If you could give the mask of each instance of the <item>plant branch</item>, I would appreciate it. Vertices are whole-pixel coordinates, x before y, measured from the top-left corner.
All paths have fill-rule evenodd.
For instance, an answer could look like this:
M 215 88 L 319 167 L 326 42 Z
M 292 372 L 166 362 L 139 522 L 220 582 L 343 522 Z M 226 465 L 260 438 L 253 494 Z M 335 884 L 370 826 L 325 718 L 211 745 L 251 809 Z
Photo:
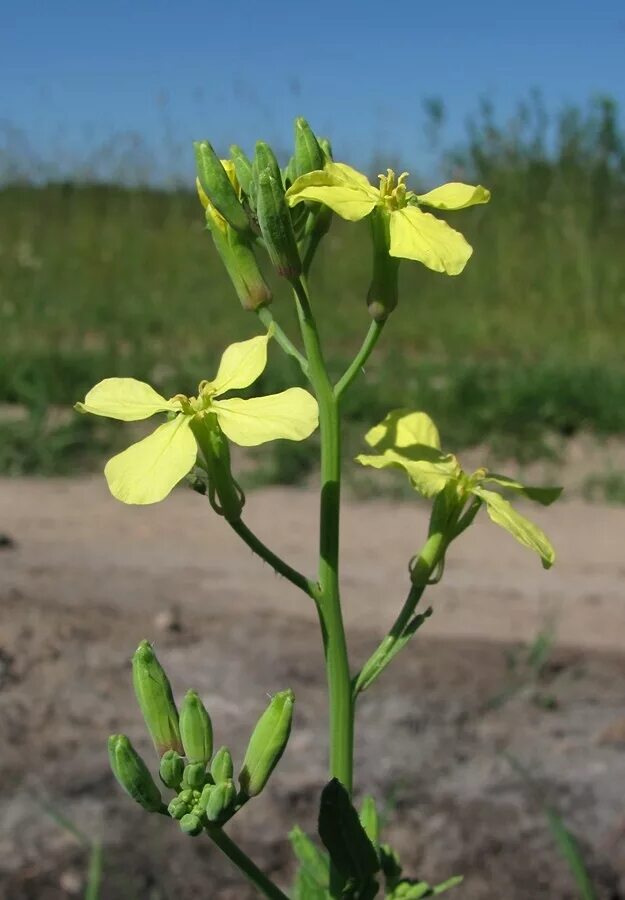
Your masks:
M 376 345 L 384 327 L 385 321 L 377 321 L 373 320 L 371 324 L 366 336 L 360 349 L 354 359 L 334 387 L 334 396 L 338 399 L 353 382 L 364 366 Z
M 316 586 L 314 582 L 292 567 L 266 546 L 241 519 L 228 522 L 233 529 L 250 548 L 253 552 L 266 562 L 280 575 L 284 577 L 310 597 L 316 598 Z
M 306 377 L 309 378 L 309 369 L 308 362 L 305 357 L 297 348 L 276 321 L 269 307 L 262 305 L 256 311 L 258 316 L 262 323 L 268 328 L 272 328 L 274 337 L 285 353 L 296 360 Z
M 288 900 L 288 896 L 277 887 L 255 864 L 247 855 L 220 827 L 208 826 L 205 830 L 216 845 L 261 893 L 270 900 Z

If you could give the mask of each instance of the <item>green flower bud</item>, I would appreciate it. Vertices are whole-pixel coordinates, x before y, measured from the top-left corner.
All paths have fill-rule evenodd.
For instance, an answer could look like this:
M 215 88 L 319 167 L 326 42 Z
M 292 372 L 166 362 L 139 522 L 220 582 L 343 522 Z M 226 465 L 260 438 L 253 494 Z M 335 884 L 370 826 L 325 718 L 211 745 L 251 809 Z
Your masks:
M 123 735 L 111 735 L 108 741 L 108 749 L 110 765 L 115 777 L 123 789 L 138 803 L 145 809 L 151 812 L 159 812 L 163 806 L 162 798 L 160 792 L 143 760 L 136 751 L 127 737 Z
M 205 766 L 211 760 L 213 747 L 213 733 L 211 719 L 196 691 L 189 690 L 185 696 L 180 711 L 179 719 L 180 733 L 185 753 L 190 763 L 200 762 Z
M 290 734 L 294 702 L 294 695 L 290 689 L 274 695 L 265 711 L 260 718 L 251 736 L 239 776 L 239 783 L 243 792 L 249 797 L 254 797 L 262 791 L 284 751 Z
M 177 710 L 174 702 L 170 683 L 149 642 L 145 640 L 140 643 L 132 659 L 133 682 L 137 700 L 149 732 L 154 742 L 158 754 L 162 757 L 167 750 L 176 750 L 180 755 L 184 753 L 180 736 Z
M 398 273 L 400 260 L 389 255 L 390 240 L 389 227 L 389 217 L 385 210 L 375 209 L 369 218 L 373 243 L 373 269 L 371 281 L 367 296 L 367 303 L 370 314 L 375 321 L 384 321 L 396 306 L 398 301 Z
M 235 168 L 237 179 L 242 189 L 244 194 L 251 198 L 255 196 L 255 191 L 253 181 L 253 172 L 252 163 L 240 147 L 233 144 L 230 148 L 230 155 Z
M 300 276 L 302 267 L 289 209 L 286 202 L 281 177 L 276 178 L 269 169 L 264 169 L 258 176 L 257 211 L 258 221 L 262 236 L 271 261 L 279 274 L 292 281 Z
M 200 791 L 204 786 L 206 782 L 205 763 L 198 762 L 187 765 L 184 770 L 182 785 L 184 789 L 190 789 Z
M 228 748 L 224 746 L 218 750 L 213 759 L 211 766 L 211 775 L 216 783 L 222 783 L 233 777 L 233 762 L 231 754 Z
M 329 139 L 325 138 L 319 138 L 319 144 L 323 152 L 325 157 L 325 161 L 333 161 L 333 156 L 332 147 Z
M 181 818 L 179 823 L 182 831 L 186 834 L 193 837 L 199 835 L 203 829 L 202 823 L 199 817 L 193 813 L 188 813 Z
M 204 192 L 214 207 L 232 227 L 242 232 L 249 231 L 250 227 L 249 219 L 238 198 L 237 194 L 222 162 L 216 154 L 209 142 L 205 141 L 194 142 L 196 166 L 199 182 Z
M 325 162 L 325 155 L 315 135 L 307 122 L 304 118 L 300 117 L 295 120 L 295 176 L 298 177 L 313 171 L 323 169 Z
M 224 229 L 207 213 L 207 224 L 212 236 L 215 247 L 228 273 L 243 308 L 252 311 L 263 305 L 267 305 L 271 302 L 272 296 L 271 291 L 260 270 L 251 242 L 245 237 L 228 226 Z
M 230 779 L 213 786 L 208 797 L 205 809 L 205 815 L 208 822 L 216 824 L 222 823 L 227 816 L 233 811 L 237 797 L 237 792 L 232 779 Z
M 200 797 L 196 804 L 198 809 L 204 814 L 210 797 L 215 785 L 211 783 L 206 783 L 201 792 Z
M 171 817 L 177 820 L 179 820 L 189 812 L 190 808 L 188 803 L 183 800 L 180 796 L 175 796 L 168 805 L 168 812 Z
M 167 750 L 161 759 L 159 771 L 160 777 L 165 786 L 173 790 L 179 791 L 183 775 L 185 764 L 180 754 L 173 750 Z
M 256 187 L 258 189 L 260 176 L 262 172 L 268 169 L 273 178 L 281 185 L 283 184 L 281 171 L 276 157 L 270 145 L 262 141 L 258 141 L 255 146 L 255 154 L 252 166 L 253 176 Z

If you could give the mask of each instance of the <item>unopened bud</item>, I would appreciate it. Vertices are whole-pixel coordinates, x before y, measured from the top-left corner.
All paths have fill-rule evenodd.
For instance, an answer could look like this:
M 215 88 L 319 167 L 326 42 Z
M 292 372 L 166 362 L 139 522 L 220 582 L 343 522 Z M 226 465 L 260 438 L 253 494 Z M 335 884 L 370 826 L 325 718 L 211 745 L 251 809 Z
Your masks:
M 255 146 L 255 153 L 252 167 L 254 180 L 256 184 L 256 188 L 258 188 L 259 179 L 262 172 L 268 169 L 272 176 L 280 184 L 282 184 L 282 175 L 278 161 L 270 145 L 263 141 L 258 141 Z
M 205 767 L 212 757 L 213 743 L 213 733 L 211 719 L 198 694 L 190 689 L 186 694 L 180 709 L 179 720 L 180 732 L 185 754 L 190 763 L 201 763 Z
M 228 779 L 227 781 L 214 785 L 209 793 L 205 809 L 205 815 L 208 822 L 216 824 L 220 823 L 233 811 L 237 797 L 237 792 L 232 779 Z
M 179 820 L 189 812 L 189 804 L 179 796 L 175 796 L 168 805 L 168 812 L 171 817 L 177 820 Z
M 174 750 L 183 755 L 183 749 L 180 737 L 177 711 L 169 681 L 154 652 L 150 643 L 144 639 L 135 652 L 132 663 L 133 682 L 137 700 L 149 732 L 154 742 L 158 754 L 162 757 L 167 750 Z
M 294 696 L 290 689 L 274 695 L 265 711 L 260 718 L 251 736 L 239 776 L 239 783 L 243 792 L 249 797 L 257 796 L 264 788 L 273 770 L 281 758 L 289 738 L 293 714 Z
M 216 783 L 222 783 L 233 777 L 233 762 L 231 754 L 227 747 L 221 747 L 215 755 L 211 764 L 211 775 Z
M 253 183 L 253 176 L 252 163 L 242 149 L 236 145 L 232 145 L 230 148 L 231 159 L 234 165 L 236 176 L 239 184 L 244 194 L 253 199 L 255 193 Z
M 272 298 L 271 291 L 261 272 L 252 246 L 251 239 L 229 227 L 226 223 L 217 222 L 207 209 L 206 221 L 217 251 L 228 273 L 243 308 L 252 311 L 263 305 L 268 305 Z
M 184 770 L 182 782 L 182 788 L 201 791 L 205 784 L 206 780 L 206 775 L 205 766 L 202 762 L 188 764 Z
M 326 162 L 333 161 L 333 156 L 332 147 L 329 139 L 325 138 L 319 138 L 319 144 L 324 154 Z
M 304 118 L 300 117 L 295 120 L 295 163 L 294 168 L 295 176 L 298 177 L 313 171 L 317 171 L 323 169 L 325 162 L 325 154 L 310 126 Z
M 188 813 L 180 819 L 179 824 L 182 831 L 186 834 L 193 837 L 199 835 L 203 829 L 203 826 L 200 818 L 195 813 Z
M 248 231 L 250 227 L 249 219 L 239 199 L 223 163 L 215 153 L 209 142 L 205 141 L 194 142 L 197 173 L 200 185 L 210 202 L 226 221 L 234 228 L 242 232 Z
M 396 306 L 398 301 L 398 273 L 400 260 L 389 255 L 390 240 L 389 231 L 389 217 L 386 211 L 375 209 L 370 217 L 373 246 L 373 269 L 371 281 L 367 296 L 367 303 L 369 312 L 373 319 L 380 322 L 385 320 Z
M 272 263 L 280 275 L 292 281 L 301 275 L 302 267 L 289 209 L 286 202 L 281 177 L 277 178 L 266 168 L 258 177 L 257 208 L 258 222 L 265 245 Z
M 108 741 L 108 748 L 110 765 L 115 777 L 123 789 L 138 803 L 145 809 L 151 812 L 159 812 L 163 806 L 162 798 L 160 792 L 144 762 L 125 735 L 112 735 Z
M 167 750 L 161 759 L 159 771 L 160 777 L 165 786 L 173 790 L 179 791 L 185 766 L 184 761 L 178 752 L 171 750 Z

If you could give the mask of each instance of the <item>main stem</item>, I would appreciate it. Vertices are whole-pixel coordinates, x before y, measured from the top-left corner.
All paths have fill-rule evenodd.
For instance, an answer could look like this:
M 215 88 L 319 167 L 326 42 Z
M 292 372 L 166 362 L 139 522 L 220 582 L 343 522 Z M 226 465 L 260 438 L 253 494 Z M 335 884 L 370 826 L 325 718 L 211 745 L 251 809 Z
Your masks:
M 346 789 L 351 793 L 353 776 L 353 708 L 348 655 L 340 598 L 339 577 L 339 546 L 341 459 L 339 403 L 328 375 L 304 282 L 300 279 L 294 286 L 302 335 L 309 363 L 310 377 L 317 396 L 319 407 L 321 446 L 321 483 L 318 587 L 315 599 L 317 603 L 324 643 L 329 700 L 330 736 L 330 776 L 340 780 Z

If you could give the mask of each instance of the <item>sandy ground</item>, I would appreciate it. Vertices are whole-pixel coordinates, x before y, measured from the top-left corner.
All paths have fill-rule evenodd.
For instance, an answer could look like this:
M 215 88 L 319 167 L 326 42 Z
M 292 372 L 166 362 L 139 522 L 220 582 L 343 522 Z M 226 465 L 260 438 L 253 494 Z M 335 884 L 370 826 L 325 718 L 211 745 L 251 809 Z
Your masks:
M 19 479 L 0 482 L 0 529 L 15 541 L 0 552 L 0 897 L 12 900 L 82 896 L 84 851 L 41 810 L 48 802 L 105 844 L 104 899 L 253 898 L 231 869 L 203 839 L 185 839 L 171 822 L 144 814 L 121 795 L 107 769 L 104 747 L 107 733 L 124 730 L 149 754 L 129 682 L 129 656 L 141 637 L 153 640 L 179 694 L 190 686 L 200 690 L 214 718 L 218 743 L 229 743 L 240 758 L 250 728 L 271 692 L 291 685 L 298 698 L 296 727 L 289 749 L 269 789 L 232 823 L 232 833 L 285 886 L 294 870 L 285 836 L 294 820 L 311 831 L 325 764 L 325 698 L 316 620 L 313 605 L 251 554 L 201 496 L 182 490 L 153 509 L 126 508 L 109 498 L 102 478 L 54 481 Z M 467 880 L 455 894 L 468 900 L 577 897 L 568 872 L 555 850 L 538 796 L 557 805 L 580 839 L 601 899 L 625 898 L 625 510 L 571 502 L 532 511 L 556 544 L 558 563 L 550 572 L 484 517 L 451 551 L 443 583 L 430 591 L 435 613 L 409 649 L 363 698 L 359 711 L 357 785 L 389 805 L 388 837 L 404 852 L 408 869 L 431 881 L 462 872 Z M 371 501 L 346 504 L 343 520 L 343 591 L 354 666 L 363 660 L 391 622 L 407 587 L 406 563 L 424 535 L 425 513 L 416 505 Z M 308 491 L 266 489 L 249 496 L 245 521 L 294 565 L 312 573 L 317 525 L 316 496 Z M 549 624 L 558 640 L 540 685 L 521 690 L 504 704 L 488 703 L 509 684 L 508 650 L 532 639 Z M 531 770 L 541 790 L 528 790 L 501 752 L 511 752 Z M 536 692 L 549 697 L 551 710 L 533 701 Z

